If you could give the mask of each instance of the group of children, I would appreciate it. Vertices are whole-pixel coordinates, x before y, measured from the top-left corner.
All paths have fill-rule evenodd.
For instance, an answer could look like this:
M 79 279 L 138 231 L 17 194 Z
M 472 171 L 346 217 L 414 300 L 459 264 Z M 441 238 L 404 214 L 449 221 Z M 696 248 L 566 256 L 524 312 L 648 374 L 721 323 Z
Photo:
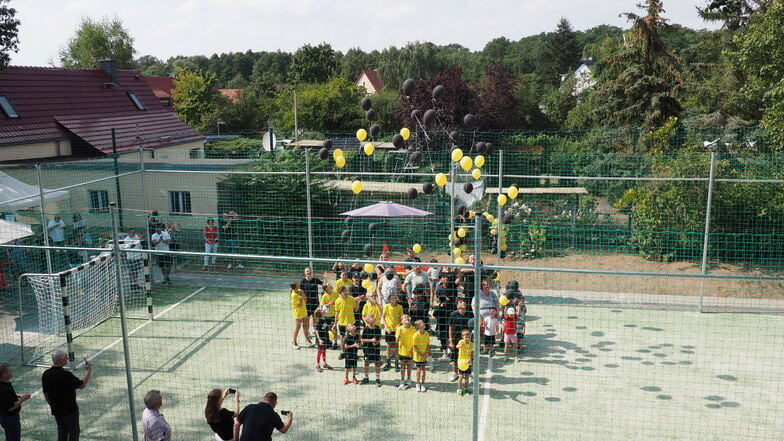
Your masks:
M 333 370 L 326 360 L 326 352 L 329 348 L 341 350 L 340 357 L 345 363 L 343 384 L 368 384 L 371 365 L 375 367 L 375 385 L 381 386 L 380 374 L 382 370 L 390 370 L 393 359 L 400 372 L 399 390 L 414 388 L 419 392 L 425 392 L 427 366 L 431 356 L 429 316 L 408 303 L 406 312 L 398 294 L 388 294 L 381 303 L 375 289 L 367 289 L 359 277 L 348 278 L 345 272 L 336 281 L 334 288 L 325 282 L 320 300 L 320 306 L 312 312 L 315 343 L 310 339 L 305 294 L 298 283 L 291 283 L 291 306 L 296 323 L 291 347 L 299 348 L 296 341 L 299 330 L 303 331 L 309 347 L 317 346 L 315 371 Z M 444 359 L 451 359 L 454 363 L 457 391 L 461 395 L 470 392 L 469 379 L 472 369 L 474 346 L 470 322 L 453 327 L 453 336 L 444 331 L 452 325 L 431 313 L 438 325 Z M 504 354 L 516 354 L 518 341 L 518 321 L 521 303 L 510 304 L 502 309 L 501 315 L 496 307 L 486 316 L 479 314 L 483 347 L 493 356 L 496 334 L 503 334 Z M 360 348 L 364 358 L 364 376 L 361 381 L 357 379 L 357 372 Z M 382 363 L 381 348 L 382 335 L 387 347 L 386 364 Z M 416 371 L 415 379 L 416 385 L 412 381 L 412 371 Z M 451 343 L 448 348 L 444 341 L 448 338 Z M 438 303 L 437 295 L 430 298 Z M 452 352 L 450 358 L 446 351 Z

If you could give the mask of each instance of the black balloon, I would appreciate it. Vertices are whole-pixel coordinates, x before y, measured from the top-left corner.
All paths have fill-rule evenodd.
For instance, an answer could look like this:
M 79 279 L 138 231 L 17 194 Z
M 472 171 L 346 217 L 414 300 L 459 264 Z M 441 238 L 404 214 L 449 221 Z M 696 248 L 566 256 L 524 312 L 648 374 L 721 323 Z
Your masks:
M 422 116 L 422 114 L 421 110 L 417 109 L 415 109 L 411 111 L 411 119 L 414 120 L 421 120 Z
M 368 227 L 369 231 L 371 234 L 375 232 L 378 228 L 378 224 L 374 223 L 370 223 Z
M 417 151 L 414 151 L 410 156 L 410 162 L 415 163 L 417 163 L 421 161 L 422 156 L 421 152 Z
M 451 142 L 456 144 L 460 142 L 460 133 L 456 131 L 453 131 L 449 133 L 449 137 L 451 141 Z
M 405 142 L 403 138 L 400 134 L 395 134 L 392 139 L 392 141 L 393 145 L 397 148 L 401 148 L 403 147 Z
M 466 206 L 461 204 L 462 205 L 459 205 L 457 209 L 457 213 L 462 216 L 466 213 L 467 209 L 467 207 Z
M 321 160 L 325 160 L 328 159 L 329 155 L 329 150 L 326 148 L 323 147 L 319 150 L 318 155 Z
M 376 117 L 375 112 L 373 109 L 370 109 L 366 111 L 366 116 L 367 120 L 372 121 L 374 121 Z
M 508 213 L 503 216 L 502 222 L 506 224 L 510 224 L 512 223 L 514 219 L 514 215 L 510 213 Z
M 424 114 L 423 120 L 423 124 L 426 126 L 430 126 L 431 125 L 435 122 L 437 115 L 437 113 L 435 109 L 428 109 Z
M 369 244 L 365 244 L 363 248 L 365 256 L 370 257 L 372 253 L 373 249 L 372 244 L 368 243 Z
M 476 124 L 476 118 L 473 114 L 469 113 L 469 114 L 464 115 L 463 122 L 466 127 L 474 127 Z
M 350 239 L 351 234 L 350 230 L 343 230 L 341 234 L 341 238 L 342 238 L 344 242 L 348 242 Z
M 361 105 L 364 110 L 370 110 L 372 106 L 372 103 L 369 97 L 364 97 L 361 101 Z
M 333 145 L 333 141 L 331 139 L 327 139 L 323 141 L 322 147 L 328 150 L 330 150 L 331 149 Z
M 492 143 L 486 143 L 486 154 L 489 155 L 493 153 L 494 149 L 494 147 Z
M 480 141 L 475 144 L 475 149 L 478 153 L 482 154 L 486 153 L 486 143 Z
M 437 85 L 432 91 L 432 98 L 434 99 L 438 99 L 442 97 L 445 91 L 445 87 L 442 85 Z
M 377 124 L 373 124 L 372 126 L 371 124 L 369 131 L 371 135 L 375 137 L 379 135 L 380 131 L 381 130 L 379 125 Z
M 424 183 L 423 186 L 422 190 L 425 194 L 429 194 L 428 195 L 432 193 L 434 189 L 434 185 L 431 183 Z
M 473 189 L 473 184 L 469 182 L 468 182 L 464 184 L 463 188 L 464 192 L 469 194 L 472 193 Z
M 416 199 L 418 195 L 418 191 L 414 188 L 410 188 L 408 191 L 408 195 L 410 199 Z
M 412 79 L 406 79 L 403 83 L 401 87 L 401 90 L 404 95 L 409 96 L 413 93 L 416 85 L 415 81 Z

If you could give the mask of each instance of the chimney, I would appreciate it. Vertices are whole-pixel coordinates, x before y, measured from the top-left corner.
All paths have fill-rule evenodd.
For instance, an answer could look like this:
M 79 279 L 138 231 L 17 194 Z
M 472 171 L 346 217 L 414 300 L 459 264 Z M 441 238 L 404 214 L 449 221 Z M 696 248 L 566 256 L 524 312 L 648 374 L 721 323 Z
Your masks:
M 111 59 L 105 59 L 100 61 L 100 68 L 108 75 L 110 79 L 110 83 L 115 85 L 119 84 L 117 73 L 117 69 L 116 62 Z

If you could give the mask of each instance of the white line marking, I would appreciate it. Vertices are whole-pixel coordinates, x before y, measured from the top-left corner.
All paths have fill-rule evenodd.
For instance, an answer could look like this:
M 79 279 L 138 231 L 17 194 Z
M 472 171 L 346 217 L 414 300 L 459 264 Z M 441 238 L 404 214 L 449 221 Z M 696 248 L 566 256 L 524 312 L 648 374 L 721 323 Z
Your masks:
M 493 358 L 489 358 L 485 374 L 487 378 L 483 382 L 483 394 L 482 407 L 478 424 L 478 441 L 485 441 L 485 431 L 487 416 L 489 408 L 490 397 L 489 390 L 489 383 L 492 376 Z
M 206 286 L 200 288 L 157 314 L 153 318 L 153 320 L 157 319 L 204 290 Z M 91 361 L 103 353 L 122 342 L 122 337 L 120 337 L 91 356 L 87 357 L 87 361 Z M 129 337 L 148 325 L 154 321 L 149 320 L 144 323 L 131 330 L 127 335 Z M 84 366 L 84 362 L 80 362 L 73 370 L 81 369 Z M 31 395 L 31 398 L 41 393 L 43 389 L 39 389 Z

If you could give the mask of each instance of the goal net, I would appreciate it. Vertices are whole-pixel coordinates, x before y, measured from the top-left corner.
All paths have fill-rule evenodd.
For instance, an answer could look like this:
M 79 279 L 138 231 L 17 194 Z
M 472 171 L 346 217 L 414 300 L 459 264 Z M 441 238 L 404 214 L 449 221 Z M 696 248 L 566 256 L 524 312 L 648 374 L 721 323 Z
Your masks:
M 151 313 L 150 280 L 148 259 L 147 255 L 132 252 L 132 248 L 138 248 L 139 244 L 120 244 L 123 251 L 116 260 L 112 251 L 106 251 L 91 257 L 88 261 L 78 266 L 58 273 L 48 274 L 33 274 L 25 276 L 34 292 L 38 308 L 38 330 L 39 342 L 35 346 L 32 362 L 58 348 L 66 346 L 71 360 L 75 357 L 74 341 L 78 336 L 94 328 L 108 319 L 119 315 L 120 287 L 117 282 L 116 273 L 118 264 L 127 310 L 132 314 L 139 315 L 145 311 Z M 80 348 L 80 356 L 85 356 L 98 348 Z

